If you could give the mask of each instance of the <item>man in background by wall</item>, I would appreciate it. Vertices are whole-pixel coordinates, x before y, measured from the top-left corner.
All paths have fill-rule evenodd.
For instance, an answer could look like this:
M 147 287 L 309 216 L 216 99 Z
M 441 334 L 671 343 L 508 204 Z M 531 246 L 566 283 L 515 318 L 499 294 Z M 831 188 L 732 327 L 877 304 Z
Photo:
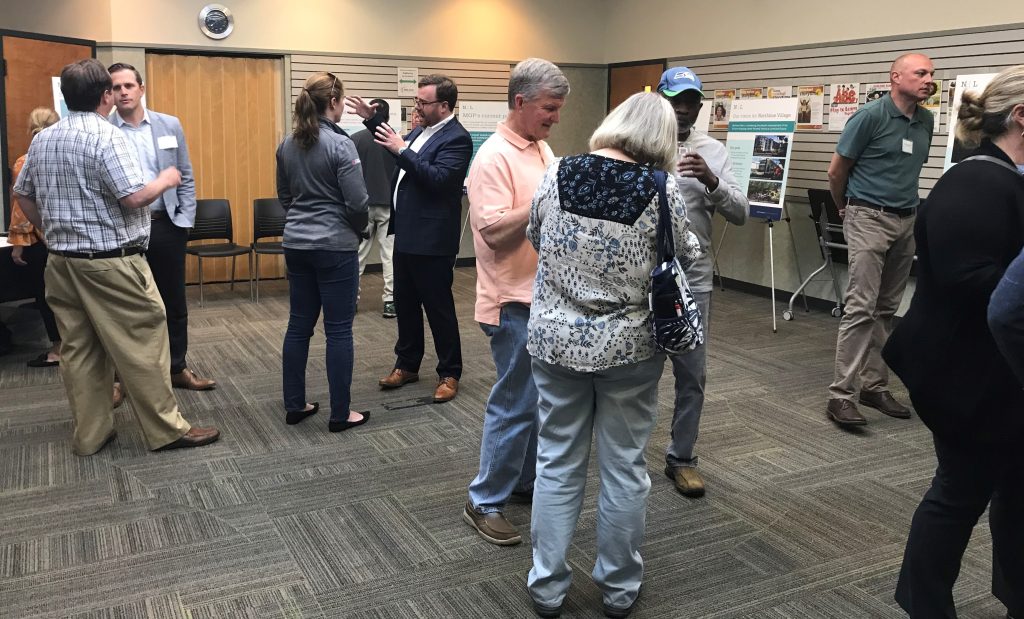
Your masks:
M 546 60 L 531 58 L 518 63 L 511 72 L 508 90 L 508 116 L 479 148 L 469 172 L 468 189 L 477 271 L 475 317 L 488 337 L 497 375 L 485 408 L 479 471 L 469 486 L 469 498 L 462 517 L 484 540 L 501 546 L 521 543 L 521 534 L 501 513 L 508 500 L 531 501 L 536 465 L 538 391 L 533 380 L 530 356 L 526 348 L 527 326 L 538 257 L 525 233 L 534 194 L 554 156 L 544 139 L 548 137 L 569 92 L 569 83 L 560 69 Z
M 910 410 L 895 399 L 888 388 L 888 370 L 880 353 L 891 331 L 893 317 L 900 304 L 915 254 L 913 230 L 919 199 L 919 177 L 923 164 L 927 161 L 933 133 L 933 114 L 919 105 L 932 94 L 934 67 L 928 56 L 914 53 L 899 56 L 890 68 L 891 92 L 859 109 L 845 125 L 828 170 L 830 192 L 844 220 L 844 232 L 849 248 L 849 280 L 844 299 L 844 313 L 839 326 L 835 362 L 835 377 L 829 391 L 826 415 L 836 424 L 846 427 L 867 424 L 852 398 L 860 381 L 859 402 L 890 416 L 903 419 L 911 417 Z
M 711 295 L 713 287 L 713 255 L 711 249 L 712 217 L 718 211 L 731 223 L 743 226 L 749 214 L 749 204 L 732 171 L 732 164 L 724 144 L 693 127 L 702 106 L 703 93 L 700 79 L 687 66 L 665 70 L 657 90 L 667 97 L 676 113 L 680 159 L 678 165 L 677 183 L 684 198 L 692 231 L 698 236 L 704 254 L 686 269 L 687 279 L 704 320 L 705 338 L 709 336 Z M 705 491 L 704 482 L 697 470 L 698 459 L 694 452 L 705 396 L 707 353 L 708 341 L 686 354 L 671 357 L 675 382 L 675 399 L 670 443 L 666 455 L 665 473 L 673 482 L 678 492 L 689 497 L 701 497 Z
M 382 389 L 393 389 L 419 380 L 418 371 L 424 352 L 423 312 L 427 315 L 438 359 L 438 380 L 433 397 L 434 402 L 446 402 L 456 397 L 462 370 L 461 344 L 452 291 L 453 273 L 460 242 L 462 189 L 472 151 L 472 137 L 453 115 L 459 89 L 444 75 L 426 75 L 419 80 L 415 104 L 423 119 L 424 126 L 413 130 L 404 139 L 388 126 L 374 123 L 374 108 L 359 97 L 346 96 L 346 104 L 365 120 L 367 127 L 375 132 L 376 141 L 395 156 L 398 170 L 393 182 L 392 209 L 389 231 L 394 233 L 394 293 L 398 322 L 398 340 L 395 346 L 396 360 L 393 370 L 378 382 Z
M 360 278 L 364 271 L 369 254 L 375 238 L 379 247 L 384 284 L 382 297 L 384 318 L 396 318 L 396 313 L 393 294 L 393 276 L 392 255 L 394 238 L 388 234 L 390 218 L 391 193 L 390 189 L 391 181 L 396 169 L 395 159 L 381 146 L 375 143 L 373 134 L 369 131 L 357 131 L 351 137 L 360 159 L 369 198 L 369 238 L 362 241 L 358 251 Z M 387 122 L 390 112 L 389 104 L 385 100 L 377 98 L 370 101 L 371 105 L 376 106 L 376 118 L 381 122 Z
M 106 118 L 114 106 L 111 76 L 99 61 L 90 59 L 67 65 L 61 73 L 61 89 L 71 114 L 34 138 L 14 191 L 27 218 L 44 232 L 50 254 L 45 272 L 47 296 L 62 334 L 62 376 L 74 420 L 73 450 L 80 455 L 93 455 L 114 439 L 111 390 L 115 365 L 133 400 L 133 407 L 150 450 L 203 446 L 220 438 L 218 429 L 193 427 L 180 415 L 169 378 L 170 355 L 164 308 L 147 262 L 141 256 L 148 244 L 150 232 L 149 204 L 181 183 L 181 175 L 174 166 L 164 168 L 148 183 L 144 181 L 133 146 Z
M 120 129 L 137 153 L 145 181 L 153 180 L 163 169 L 173 166 L 181 172 L 181 184 L 157 197 L 149 206 L 151 221 L 151 237 L 145 255 L 166 309 L 168 334 L 170 343 L 170 366 L 171 382 L 174 387 L 192 390 L 207 390 L 215 387 L 215 381 L 201 377 L 187 367 L 186 358 L 188 343 L 188 312 L 185 282 L 185 252 L 190 228 L 194 225 L 196 208 L 195 185 L 187 146 L 180 121 L 176 117 L 148 110 L 142 104 L 145 88 L 141 75 L 131 64 L 115 63 L 108 68 L 112 80 L 116 113 L 110 115 L 111 122 Z

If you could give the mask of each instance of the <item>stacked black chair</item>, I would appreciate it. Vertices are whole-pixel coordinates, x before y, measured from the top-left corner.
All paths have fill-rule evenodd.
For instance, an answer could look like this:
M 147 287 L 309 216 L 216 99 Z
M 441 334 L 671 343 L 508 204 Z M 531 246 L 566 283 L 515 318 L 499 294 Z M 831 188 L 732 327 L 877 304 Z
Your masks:
M 200 288 L 200 306 L 203 305 L 204 297 L 203 258 L 232 258 L 230 289 L 234 289 L 237 256 L 250 254 L 250 248 L 234 243 L 230 205 L 227 199 L 206 199 L 197 201 L 196 216 L 194 225 L 189 234 L 189 242 L 204 240 L 219 240 L 224 242 L 212 244 L 190 245 L 186 246 L 186 252 L 197 257 Z M 252 296 L 252 278 L 250 273 L 250 296 Z
M 255 282 L 255 302 L 259 303 L 260 254 L 283 255 L 282 240 L 266 241 L 260 239 L 282 237 L 286 220 L 286 212 L 279 200 L 275 198 L 260 198 L 253 201 L 253 241 L 250 248 L 250 273 L 254 274 Z

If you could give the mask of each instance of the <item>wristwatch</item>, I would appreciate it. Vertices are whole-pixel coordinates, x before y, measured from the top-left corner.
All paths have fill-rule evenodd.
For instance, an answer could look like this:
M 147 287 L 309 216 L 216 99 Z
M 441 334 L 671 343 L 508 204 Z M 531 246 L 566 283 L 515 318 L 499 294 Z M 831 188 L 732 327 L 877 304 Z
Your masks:
M 398 149 L 397 155 L 400 156 L 406 151 L 408 147 L 407 146 L 403 146 Z

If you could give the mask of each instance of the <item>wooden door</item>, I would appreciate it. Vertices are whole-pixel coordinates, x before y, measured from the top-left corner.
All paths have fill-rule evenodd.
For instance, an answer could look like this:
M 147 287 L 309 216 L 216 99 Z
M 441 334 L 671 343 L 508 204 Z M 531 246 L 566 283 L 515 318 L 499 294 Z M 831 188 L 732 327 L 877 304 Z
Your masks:
M 3 175 L 5 214 L 9 212 L 9 184 L 14 161 L 27 152 L 31 138 L 28 132 L 28 115 L 36 107 L 53 107 L 52 77 L 58 77 L 66 64 L 94 56 L 95 43 L 90 41 L 67 42 L 58 40 L 29 38 L 24 36 L 4 35 L 0 39 L 6 71 L 4 82 L 5 123 L 4 128 L 5 141 L 4 162 L 8 168 Z
M 609 111 L 633 94 L 645 91 L 645 87 L 650 87 L 650 91 L 656 91 L 662 74 L 665 69 L 665 61 L 652 61 L 643 63 L 631 63 L 623 65 L 611 65 L 609 69 L 609 96 L 608 107 Z
M 149 53 L 146 58 L 147 104 L 151 109 L 176 116 L 181 120 L 189 150 L 199 199 L 220 198 L 230 200 L 235 243 L 248 246 L 251 242 L 253 224 L 252 205 L 255 198 L 276 197 L 276 149 L 283 136 L 281 105 L 282 101 L 283 60 L 274 58 L 227 57 Z M 205 259 L 204 264 L 204 281 L 226 281 L 230 278 L 231 259 Z M 261 256 L 261 278 L 281 277 L 285 274 L 281 257 Z M 186 256 L 186 282 L 198 283 L 197 260 Z M 248 265 L 243 255 L 238 261 L 237 279 L 248 278 Z

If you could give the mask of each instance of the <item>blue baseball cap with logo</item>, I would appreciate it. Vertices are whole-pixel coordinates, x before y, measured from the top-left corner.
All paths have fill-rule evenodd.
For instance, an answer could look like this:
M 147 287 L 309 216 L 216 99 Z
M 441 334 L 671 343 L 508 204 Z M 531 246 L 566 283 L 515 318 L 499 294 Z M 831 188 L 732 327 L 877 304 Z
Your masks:
M 669 97 L 673 97 L 684 91 L 691 90 L 695 90 L 703 96 L 701 80 L 687 67 L 677 67 L 668 69 L 663 73 L 659 84 L 657 90 L 665 95 Z

